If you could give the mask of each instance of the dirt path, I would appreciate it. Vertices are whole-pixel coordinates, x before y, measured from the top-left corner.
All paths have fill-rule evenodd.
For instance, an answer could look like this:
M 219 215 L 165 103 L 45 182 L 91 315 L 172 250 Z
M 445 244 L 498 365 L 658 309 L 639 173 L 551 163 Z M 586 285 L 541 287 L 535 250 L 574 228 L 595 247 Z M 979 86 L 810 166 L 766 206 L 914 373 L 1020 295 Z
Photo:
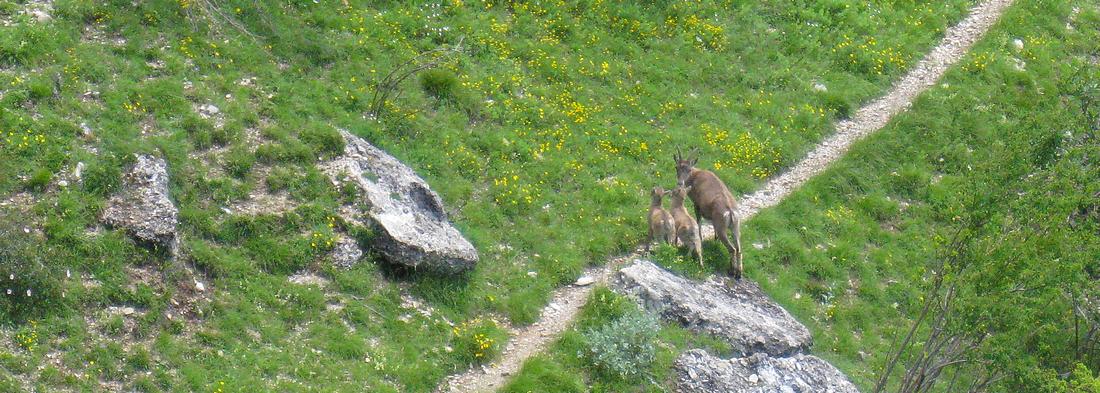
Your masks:
M 973 44 L 994 24 L 1013 0 L 989 0 L 976 5 L 967 17 L 957 25 L 949 28 L 940 44 L 934 48 L 885 95 L 860 108 L 852 118 L 836 124 L 834 134 L 822 142 L 801 161 L 783 174 L 768 181 L 761 190 L 743 197 L 739 213 L 744 221 L 763 209 L 774 206 L 809 179 L 823 171 L 829 164 L 842 156 L 853 143 L 886 125 L 892 117 L 908 108 L 919 94 L 933 85 L 949 67 L 962 58 Z M 550 303 L 544 308 L 538 321 L 532 325 L 509 329 L 511 340 L 498 361 L 448 378 L 439 391 L 460 392 L 489 392 L 500 388 L 510 377 L 518 371 L 526 359 L 540 352 L 571 325 L 594 286 L 607 282 L 612 273 L 626 262 L 641 255 L 639 249 L 629 254 L 611 258 L 604 266 L 587 270 L 585 275 L 596 280 L 592 285 L 562 287 L 553 292 Z M 709 238 L 714 235 L 709 227 L 704 227 L 704 237 Z

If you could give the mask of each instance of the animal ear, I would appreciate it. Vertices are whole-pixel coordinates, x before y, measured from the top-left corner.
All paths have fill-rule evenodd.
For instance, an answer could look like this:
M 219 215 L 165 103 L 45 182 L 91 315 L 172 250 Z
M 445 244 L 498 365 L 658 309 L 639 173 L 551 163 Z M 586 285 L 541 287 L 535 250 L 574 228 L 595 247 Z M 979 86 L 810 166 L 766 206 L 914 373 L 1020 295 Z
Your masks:
M 677 163 L 678 162 L 682 159 L 682 154 L 681 150 L 679 146 L 677 146 L 676 151 L 676 152 L 674 155 L 674 159 Z

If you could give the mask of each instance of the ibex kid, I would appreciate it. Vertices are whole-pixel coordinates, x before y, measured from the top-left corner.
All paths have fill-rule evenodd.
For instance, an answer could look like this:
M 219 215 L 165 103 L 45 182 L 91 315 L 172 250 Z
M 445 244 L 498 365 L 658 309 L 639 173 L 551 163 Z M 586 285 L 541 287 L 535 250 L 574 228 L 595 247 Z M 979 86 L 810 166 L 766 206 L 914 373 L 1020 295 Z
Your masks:
M 695 215 L 701 234 L 701 218 L 706 218 L 713 223 L 716 237 L 727 249 L 731 255 L 731 275 L 739 280 L 743 274 L 742 255 L 740 237 L 740 221 L 736 214 L 737 202 L 724 183 L 714 173 L 694 167 L 698 160 L 693 151 L 692 157 L 685 159 L 678 149 L 675 158 L 678 186 L 689 189 L 688 194 L 694 205 Z M 727 233 L 728 229 L 732 231 L 732 243 Z
M 651 202 L 648 216 L 649 232 L 646 240 L 645 251 L 647 255 L 650 251 L 651 243 L 655 240 L 662 242 L 674 243 L 675 236 L 674 232 L 673 219 L 669 212 L 662 207 L 662 197 L 667 193 L 662 187 L 654 187 L 651 192 Z
M 675 234 L 681 245 L 685 245 L 691 248 L 701 267 L 704 267 L 702 259 L 701 233 L 697 224 L 696 220 L 689 215 L 683 203 L 689 192 L 682 187 L 677 187 L 670 193 L 670 212 L 673 218 L 675 227 Z

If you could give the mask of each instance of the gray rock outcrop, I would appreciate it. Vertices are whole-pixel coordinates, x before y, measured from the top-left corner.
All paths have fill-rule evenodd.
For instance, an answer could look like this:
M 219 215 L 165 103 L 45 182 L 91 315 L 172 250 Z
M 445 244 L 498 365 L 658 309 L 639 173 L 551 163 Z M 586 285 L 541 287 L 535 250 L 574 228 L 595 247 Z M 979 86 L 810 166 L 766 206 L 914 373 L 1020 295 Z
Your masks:
M 747 279 L 738 281 L 712 278 L 704 282 L 697 282 L 682 278 L 645 260 L 635 260 L 632 264 L 620 270 L 612 279 L 612 289 L 637 300 L 642 306 L 666 319 L 679 322 L 690 330 L 710 334 L 727 341 L 740 357 L 762 352 L 772 356 L 782 356 L 804 352 L 812 345 L 812 337 L 809 331 L 786 311 L 762 292 L 757 284 Z
M 178 210 L 169 197 L 167 164 L 163 159 L 145 155 L 138 155 L 136 163 L 123 177 L 122 189 L 108 200 L 101 220 L 106 224 L 113 227 L 125 229 L 127 233 L 140 241 L 160 247 L 168 247 L 174 254 L 177 243 Z
M 715 357 L 702 350 L 697 349 L 684 352 L 677 360 L 674 366 L 677 374 L 677 391 L 683 393 L 709 393 L 718 392 L 741 393 L 858 393 L 856 387 L 838 369 L 821 359 L 811 355 L 797 354 L 787 357 L 773 357 L 760 353 L 751 356 L 726 360 Z
M 354 183 L 361 190 L 360 203 L 364 207 L 352 206 L 342 210 L 345 220 L 374 228 L 376 234 L 372 247 L 390 262 L 415 268 L 447 273 L 460 273 L 473 269 L 478 259 L 478 252 L 448 220 L 440 197 L 410 168 L 388 154 L 360 138 L 341 130 L 346 143 L 343 155 L 323 165 L 322 170 L 337 184 L 346 181 Z M 365 222 L 359 220 L 361 216 L 366 218 Z

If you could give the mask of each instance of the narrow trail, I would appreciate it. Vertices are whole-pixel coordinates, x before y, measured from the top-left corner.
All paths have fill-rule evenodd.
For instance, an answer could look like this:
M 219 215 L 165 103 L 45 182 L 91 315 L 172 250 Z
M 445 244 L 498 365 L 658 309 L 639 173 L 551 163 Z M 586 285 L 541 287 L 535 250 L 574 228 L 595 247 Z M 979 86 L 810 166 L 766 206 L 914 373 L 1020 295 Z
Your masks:
M 987 0 L 973 7 L 966 18 L 946 31 L 943 39 L 885 95 L 860 108 L 852 118 L 836 123 L 834 134 L 823 141 L 802 160 L 786 172 L 768 181 L 759 191 L 741 198 L 739 214 L 744 222 L 763 209 L 774 206 L 809 179 L 825 170 L 828 165 L 842 156 L 855 142 L 885 126 L 893 116 L 907 109 L 918 95 L 935 84 L 948 68 L 962 58 L 970 48 L 997 20 L 1013 0 Z M 629 254 L 610 258 L 604 266 L 588 269 L 584 274 L 596 281 L 588 286 L 566 286 L 553 291 L 550 302 L 543 310 L 538 321 L 527 326 L 509 328 L 510 340 L 498 361 L 449 377 L 438 391 L 443 392 L 488 392 L 498 389 L 519 370 L 525 360 L 541 351 L 572 325 L 580 309 L 595 286 L 606 283 L 613 273 L 626 262 L 643 255 L 640 248 Z M 704 226 L 704 238 L 713 238 L 713 230 L 708 226 Z

